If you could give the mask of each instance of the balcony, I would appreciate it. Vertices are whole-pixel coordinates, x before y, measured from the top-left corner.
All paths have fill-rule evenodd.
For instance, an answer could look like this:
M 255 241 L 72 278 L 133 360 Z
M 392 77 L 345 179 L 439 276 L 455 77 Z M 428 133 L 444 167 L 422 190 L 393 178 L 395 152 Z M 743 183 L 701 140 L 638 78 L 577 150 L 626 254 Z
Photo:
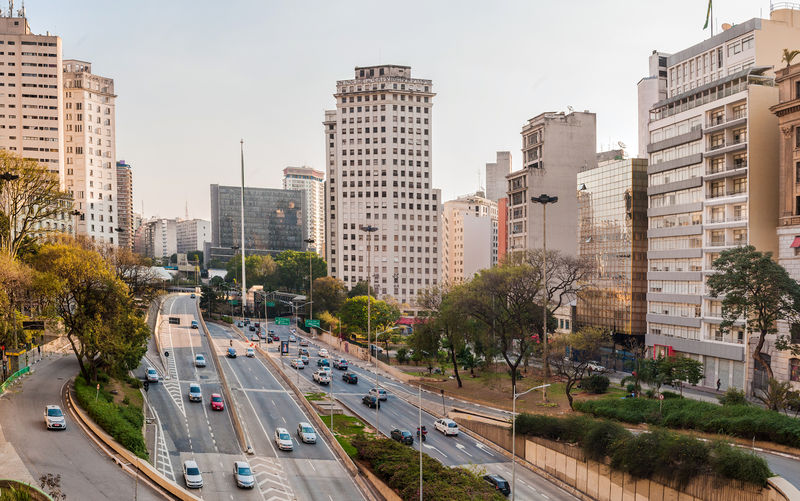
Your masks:
M 706 122 L 703 132 L 707 135 L 732 127 L 743 125 L 746 123 L 747 117 L 747 112 L 740 112 L 738 113 L 732 113 L 727 116 L 713 118 Z
M 705 246 L 709 248 L 714 247 L 734 247 L 747 245 L 747 238 L 743 239 L 727 239 L 729 240 L 721 239 L 710 239 Z
M 704 223 L 707 225 L 717 224 L 736 223 L 746 223 L 748 219 L 746 215 L 742 215 L 740 216 L 736 216 L 716 218 L 711 218 Z

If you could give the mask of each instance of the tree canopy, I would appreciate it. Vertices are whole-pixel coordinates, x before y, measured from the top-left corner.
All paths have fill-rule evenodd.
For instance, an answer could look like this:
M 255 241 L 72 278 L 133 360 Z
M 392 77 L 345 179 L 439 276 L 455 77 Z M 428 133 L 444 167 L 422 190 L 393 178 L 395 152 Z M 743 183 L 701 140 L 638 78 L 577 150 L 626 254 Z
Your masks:
M 334 277 L 327 276 L 318 278 L 313 281 L 313 301 L 314 311 L 319 313 L 326 312 L 334 314 L 342 308 L 347 297 L 346 287 L 342 281 Z
M 277 278 L 279 286 L 291 292 L 300 293 L 308 293 L 309 281 L 309 258 L 311 261 L 311 270 L 314 278 L 327 276 L 327 264 L 324 259 L 319 256 L 314 252 L 303 252 L 288 250 L 280 253 L 275 257 L 275 262 L 278 268 L 278 274 Z
M 366 332 L 367 328 L 367 312 L 368 296 L 358 296 L 346 300 L 340 312 L 341 319 L 344 325 L 347 326 L 349 332 Z M 374 298 L 368 298 L 371 302 L 370 310 L 371 316 L 371 327 L 374 333 L 378 325 L 392 325 L 398 320 L 400 313 L 396 306 Z
M 603 329 L 595 327 L 584 327 L 578 331 L 566 334 L 561 334 L 554 337 L 548 359 L 556 374 L 565 381 L 565 392 L 571 410 L 573 405 L 573 398 L 570 392 L 576 383 L 582 380 L 588 371 L 590 362 L 597 359 L 600 352 L 601 345 L 610 339 L 609 333 Z M 568 358 L 564 356 L 567 351 L 572 355 Z

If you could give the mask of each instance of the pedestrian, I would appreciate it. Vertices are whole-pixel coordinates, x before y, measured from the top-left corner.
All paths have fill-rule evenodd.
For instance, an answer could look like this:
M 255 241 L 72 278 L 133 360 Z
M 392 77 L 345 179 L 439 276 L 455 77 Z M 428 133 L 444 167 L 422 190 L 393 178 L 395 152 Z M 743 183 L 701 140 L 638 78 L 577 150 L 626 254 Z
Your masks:
M 721 381 L 719 378 L 716 383 L 716 387 L 717 391 L 719 391 L 721 386 Z

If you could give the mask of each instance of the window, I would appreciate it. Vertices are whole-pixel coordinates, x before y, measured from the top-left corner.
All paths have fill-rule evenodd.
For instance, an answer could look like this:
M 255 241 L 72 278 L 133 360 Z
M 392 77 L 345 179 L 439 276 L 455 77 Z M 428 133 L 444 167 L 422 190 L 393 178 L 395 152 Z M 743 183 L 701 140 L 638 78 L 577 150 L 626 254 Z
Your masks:
M 733 179 L 733 194 L 739 194 L 747 192 L 747 180 L 744 176 L 740 178 Z
M 792 358 L 789 362 L 790 381 L 796 382 L 800 381 L 800 359 Z

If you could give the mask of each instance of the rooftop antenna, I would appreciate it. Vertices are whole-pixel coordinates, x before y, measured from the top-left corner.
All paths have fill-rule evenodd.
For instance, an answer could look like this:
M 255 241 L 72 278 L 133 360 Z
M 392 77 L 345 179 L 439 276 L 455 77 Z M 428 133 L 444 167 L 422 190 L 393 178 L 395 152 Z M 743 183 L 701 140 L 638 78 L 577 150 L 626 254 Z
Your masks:
M 20 13 L 22 18 L 25 18 L 25 11 L 24 0 L 22 0 L 21 5 L 22 3 L 22 9 L 21 7 Z
M 185 201 L 185 219 L 189 220 L 188 205 L 188 201 L 189 200 Z
M 13 17 L 14 9 L 14 2 L 13 0 L 9 0 L 9 4 L 8 17 Z

